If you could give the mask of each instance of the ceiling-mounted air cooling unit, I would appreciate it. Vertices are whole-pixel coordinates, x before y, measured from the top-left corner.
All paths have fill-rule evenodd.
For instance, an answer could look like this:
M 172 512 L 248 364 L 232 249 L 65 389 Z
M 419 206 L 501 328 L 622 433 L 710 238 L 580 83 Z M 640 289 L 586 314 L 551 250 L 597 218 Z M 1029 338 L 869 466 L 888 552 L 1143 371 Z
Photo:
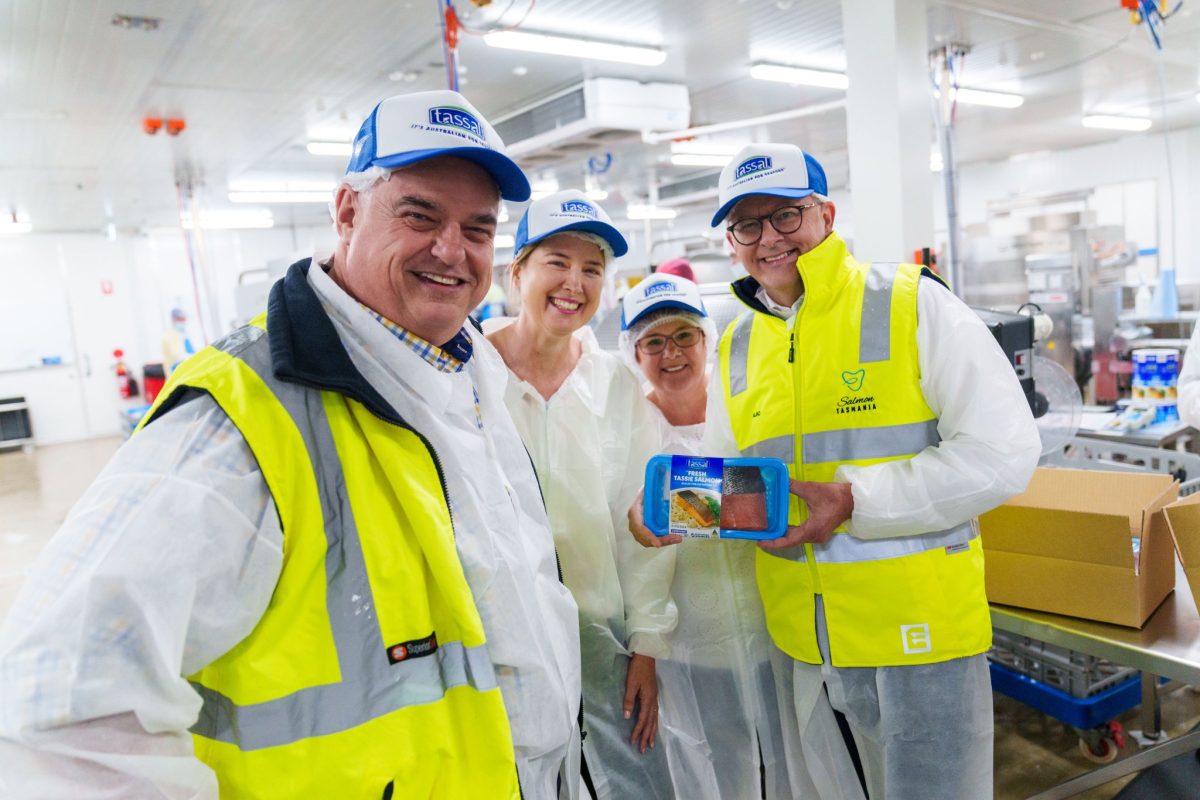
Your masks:
M 659 184 L 657 205 L 676 207 L 711 200 L 717 197 L 720 171 L 716 170 L 711 172 L 677 181 Z
M 593 78 L 499 119 L 493 125 L 505 143 L 508 154 L 515 158 L 544 155 L 561 156 L 594 151 L 615 139 L 631 137 L 643 131 L 668 131 L 686 129 L 690 119 L 690 103 L 686 85 L 664 83 L 641 83 L 632 80 L 608 78 Z

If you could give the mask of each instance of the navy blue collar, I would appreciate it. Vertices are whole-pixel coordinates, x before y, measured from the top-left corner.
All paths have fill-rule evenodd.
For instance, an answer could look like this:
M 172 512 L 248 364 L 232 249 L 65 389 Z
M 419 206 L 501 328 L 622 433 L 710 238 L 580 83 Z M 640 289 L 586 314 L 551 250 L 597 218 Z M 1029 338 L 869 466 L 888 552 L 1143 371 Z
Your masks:
M 401 425 L 407 425 L 402 418 L 356 368 L 307 278 L 312 259 L 304 259 L 290 266 L 285 276 L 272 287 L 268 300 L 267 327 L 274 374 L 279 379 L 322 390 L 331 390 L 356 400 L 382 419 Z

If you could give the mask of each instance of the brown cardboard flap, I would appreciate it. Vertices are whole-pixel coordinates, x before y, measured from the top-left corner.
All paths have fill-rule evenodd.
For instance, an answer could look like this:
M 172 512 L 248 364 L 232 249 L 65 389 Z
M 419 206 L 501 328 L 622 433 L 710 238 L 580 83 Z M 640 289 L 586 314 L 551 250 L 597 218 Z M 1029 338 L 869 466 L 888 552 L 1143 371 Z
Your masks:
M 1200 568 L 1200 492 L 1177 501 L 1163 509 L 1180 560 L 1186 570 L 1190 568 Z
M 1082 511 L 1013 506 L 1007 504 L 982 515 L 979 520 L 984 550 L 1003 551 L 1052 558 L 1068 557 L 1072 561 L 1085 562 L 1119 567 L 1133 572 L 1133 553 L 1128 518 L 1125 514 L 1115 515 Z
M 1086 511 L 1101 514 L 1118 515 L 1128 519 L 1131 532 L 1139 531 L 1143 522 L 1142 512 L 1170 493 L 1174 478 L 1168 475 L 1051 468 L 1038 468 L 1024 493 L 1009 500 L 1005 505 L 1069 511 Z
M 1152 609 L 1142 612 L 1133 571 L 1126 568 L 1014 553 L 985 550 L 985 575 L 988 600 L 992 602 L 1136 627 L 1140 626 Z

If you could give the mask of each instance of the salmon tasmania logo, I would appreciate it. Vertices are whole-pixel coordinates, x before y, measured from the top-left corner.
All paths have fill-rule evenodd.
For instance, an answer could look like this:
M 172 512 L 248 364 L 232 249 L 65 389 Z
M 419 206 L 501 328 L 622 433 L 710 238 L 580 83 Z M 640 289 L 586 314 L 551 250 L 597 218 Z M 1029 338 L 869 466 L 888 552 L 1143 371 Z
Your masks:
M 874 397 L 869 395 L 861 396 L 857 394 L 863 389 L 866 373 L 864 368 L 856 371 L 843 371 L 840 376 L 843 383 L 849 391 L 856 394 L 841 397 L 836 408 L 836 413 L 841 414 L 876 410 L 876 402 Z
M 861 390 L 865 379 L 865 369 L 860 369 L 854 372 L 847 371 L 843 371 L 841 375 L 843 381 L 847 387 L 853 392 L 857 392 Z

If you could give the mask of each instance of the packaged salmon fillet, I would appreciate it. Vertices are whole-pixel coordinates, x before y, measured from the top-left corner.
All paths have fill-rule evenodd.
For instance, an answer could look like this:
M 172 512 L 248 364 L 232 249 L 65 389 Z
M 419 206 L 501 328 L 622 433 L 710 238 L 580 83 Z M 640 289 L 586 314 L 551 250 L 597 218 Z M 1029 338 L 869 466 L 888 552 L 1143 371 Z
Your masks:
M 718 538 L 769 539 L 778 538 L 786 532 L 788 508 L 788 471 L 783 461 L 770 458 L 721 458 L 679 455 L 659 455 L 651 459 L 646 470 L 643 513 L 646 526 L 658 536 L 676 534 L 689 538 Z

